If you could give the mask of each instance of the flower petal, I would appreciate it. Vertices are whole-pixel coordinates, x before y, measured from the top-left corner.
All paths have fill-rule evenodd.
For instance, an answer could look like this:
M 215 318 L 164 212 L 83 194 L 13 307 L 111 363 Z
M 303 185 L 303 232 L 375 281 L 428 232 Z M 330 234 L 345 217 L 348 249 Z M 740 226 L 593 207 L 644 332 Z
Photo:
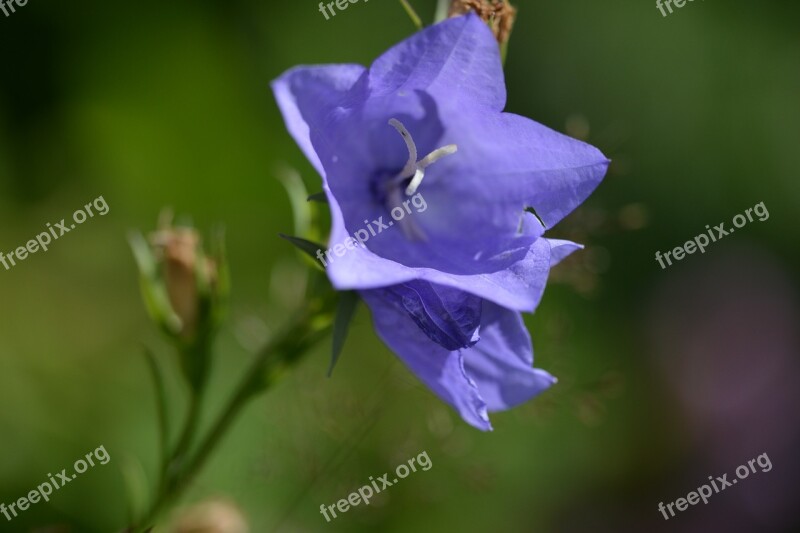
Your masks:
M 505 410 L 525 402 L 542 392 L 555 383 L 556 379 L 543 370 L 533 368 L 533 351 L 530 336 L 519 313 L 502 308 L 485 300 L 481 328 L 481 340 L 474 346 L 463 351 L 467 373 L 476 383 L 481 396 L 485 401 L 490 412 Z
M 445 196 L 459 205 L 461 209 L 469 211 L 478 209 L 491 199 L 493 205 L 522 209 L 532 207 L 548 229 L 554 226 L 588 197 L 602 181 L 610 162 L 597 148 L 557 132 L 530 119 L 509 113 L 489 113 L 467 112 L 462 107 L 442 102 L 438 109 L 439 118 L 447 128 L 442 137 L 459 146 L 458 157 L 447 158 L 433 169 L 426 193 L 431 203 L 439 196 Z M 507 228 L 495 228 L 507 234 L 514 229 Z
M 380 217 L 392 226 L 388 206 L 373 191 L 377 182 L 402 168 L 407 154 L 403 140 L 388 124 L 388 118 L 400 118 L 413 134 L 422 154 L 446 144 L 458 144 L 459 152 L 429 167 L 420 190 L 426 201 L 426 211 L 406 215 L 427 239 L 413 242 L 397 227 L 370 240 L 367 246 L 379 256 L 408 267 L 431 269 L 458 276 L 495 274 L 524 259 L 529 248 L 545 229 L 525 209 L 529 206 L 550 227 L 585 198 L 603 178 L 608 162 L 599 151 L 520 116 L 499 113 L 487 106 L 461 102 L 456 81 L 441 85 L 448 76 L 470 76 L 483 54 L 494 55 L 496 46 L 490 33 L 474 15 L 449 20 L 410 39 L 380 58 L 369 74 L 360 66 L 303 67 L 291 70 L 272 84 L 290 131 L 322 176 L 331 206 L 339 206 L 339 217 L 334 213 L 331 244 L 336 244 Z M 420 46 L 474 47 L 475 64 L 455 51 L 445 57 L 432 58 Z M 387 63 L 391 57 L 404 64 L 393 71 Z M 406 276 L 385 282 L 384 286 L 414 278 Z M 407 63 L 412 52 L 422 54 L 417 62 Z M 369 87 L 376 78 L 387 82 L 379 88 Z
M 379 256 L 413 268 L 427 268 L 457 275 L 490 274 L 507 268 L 524 257 L 526 249 L 546 230 L 537 217 L 551 227 L 584 200 L 601 181 L 609 161 L 595 148 L 557 133 L 527 119 L 513 115 L 487 114 L 474 109 L 445 110 L 425 92 L 380 103 L 371 102 L 340 121 L 336 134 L 339 155 L 324 153 L 321 157 L 328 171 L 331 192 L 343 212 L 341 234 L 353 233 L 382 217 L 387 226 L 395 225 L 388 206 L 373 194 L 377 167 L 390 175 L 403 167 L 407 154 L 402 138 L 388 124 L 388 117 L 401 116 L 412 135 L 425 138 L 417 145 L 421 154 L 446 144 L 458 144 L 458 152 L 429 167 L 418 193 L 425 202 L 424 212 L 408 208 L 405 222 L 416 226 L 426 239 L 410 241 L 400 227 L 388 228 L 367 241 L 367 247 Z M 506 120 L 515 123 L 511 136 L 501 129 Z M 385 159 L 380 166 L 374 154 L 382 154 Z M 535 214 L 526 211 L 531 206 Z
M 404 283 L 413 279 L 423 280 L 471 293 L 510 309 L 531 312 L 536 308 L 543 294 L 549 272 L 551 258 L 550 245 L 547 239 L 539 238 L 526 250 L 522 250 L 522 258 L 504 269 L 487 274 L 459 275 L 428 268 L 412 268 L 391 260 L 381 257 L 369 250 L 358 246 L 339 257 L 330 256 L 332 260 L 327 267 L 328 276 L 338 290 L 371 289 Z M 343 242 L 347 235 L 340 229 L 332 234 L 332 242 Z M 336 221 L 337 211 L 332 205 L 332 212 Z
M 481 299 L 471 294 L 448 287 L 417 280 L 377 290 L 381 297 L 407 313 L 417 325 L 432 341 L 449 350 L 456 350 L 474 345 L 478 340 L 478 331 L 481 321 Z
M 487 24 L 474 14 L 452 18 L 421 31 L 390 49 L 374 62 L 370 69 L 369 78 L 369 89 L 377 96 L 417 90 L 423 90 L 433 95 L 455 100 L 473 105 L 484 105 L 498 112 L 505 107 L 506 91 L 498 44 Z
M 363 66 L 352 64 L 295 67 L 273 81 L 271 85 L 288 130 L 311 163 L 324 179 L 326 174 L 311 139 L 313 134 L 326 134 L 326 128 L 331 112 L 344 102 L 347 95 L 366 70 Z
M 556 239 L 547 239 L 550 245 L 551 253 L 550 266 L 553 267 L 560 263 L 564 259 L 575 251 L 583 249 L 584 246 L 571 241 Z
M 438 396 L 453 407 L 466 422 L 479 429 L 487 431 L 492 429 L 488 418 L 486 405 L 481 397 L 475 384 L 468 376 L 464 369 L 463 356 L 457 351 L 449 351 L 432 342 L 406 313 L 387 301 L 375 291 L 362 291 L 361 296 L 371 310 L 375 327 L 379 336 L 392 351 L 396 353 L 409 369 Z

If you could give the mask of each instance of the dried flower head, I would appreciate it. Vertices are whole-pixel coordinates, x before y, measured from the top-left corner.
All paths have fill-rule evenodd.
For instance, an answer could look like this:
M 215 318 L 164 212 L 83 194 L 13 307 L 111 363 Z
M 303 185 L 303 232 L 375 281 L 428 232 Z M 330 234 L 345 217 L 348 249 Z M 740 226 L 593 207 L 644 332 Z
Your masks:
M 453 0 L 450 6 L 448 16 L 453 17 L 463 15 L 470 12 L 474 12 L 484 21 L 488 23 L 498 42 L 502 45 L 508 42 L 516 16 L 516 9 L 506 0 Z

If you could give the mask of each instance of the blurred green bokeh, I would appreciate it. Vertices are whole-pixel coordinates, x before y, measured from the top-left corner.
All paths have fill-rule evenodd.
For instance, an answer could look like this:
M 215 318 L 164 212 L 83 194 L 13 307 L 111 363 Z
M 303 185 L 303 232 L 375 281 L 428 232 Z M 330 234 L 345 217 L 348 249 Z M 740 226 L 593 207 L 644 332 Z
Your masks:
M 676 405 L 670 368 L 659 359 L 648 324 L 659 291 L 741 246 L 766 257 L 785 275 L 788 306 L 796 312 L 800 226 L 790 218 L 800 197 L 800 41 L 797 34 L 800 6 L 789 2 L 691 2 L 665 19 L 651 2 L 521 1 L 506 68 L 509 110 L 593 143 L 614 161 L 606 180 L 586 205 L 551 233 L 585 242 L 587 249 L 557 268 L 538 313 L 528 318 L 538 364 L 561 378 L 558 386 L 522 408 L 492 416 L 495 431 L 485 435 L 468 426 L 421 385 L 378 340 L 362 307 L 332 379 L 325 378 L 329 349 L 321 345 L 289 378 L 250 406 L 185 500 L 187 504 L 218 498 L 235 503 L 254 531 L 656 531 L 665 524 L 655 506 L 685 494 L 715 471 L 674 479 L 697 456 L 692 415 Z M 102 444 L 112 457 L 9 523 L 0 515 L 0 532 L 62 526 L 48 531 L 120 531 L 127 523 L 123 470 L 145 472 L 152 483 L 157 461 L 153 390 L 141 354 L 143 341 L 171 360 L 173 356 L 147 319 L 138 292 L 136 269 L 124 236 L 131 228 L 152 229 L 163 205 L 191 217 L 198 228 L 225 223 L 233 282 L 231 316 L 218 344 L 217 374 L 208 407 L 215 411 L 259 344 L 299 302 L 304 280 L 296 254 L 276 233 L 292 231 L 292 212 L 277 175 L 286 167 L 298 169 L 311 191 L 319 190 L 318 178 L 285 129 L 267 84 L 297 63 L 366 63 L 415 30 L 397 1 L 357 3 L 327 22 L 312 1 L 43 2 L 35 0 L 0 21 L 0 252 L 9 252 L 102 194 L 111 210 L 91 220 L 10 270 L 0 269 L 0 502 L 12 502 Z M 330 504 L 424 450 L 434 465 L 403 480 L 368 507 L 356 507 L 328 524 L 319 513 L 320 504 Z M 663 271 L 652 257 L 763 201 L 771 216 Z M 776 444 L 767 438 L 757 450 L 726 462 L 730 469 Z M 411 1 L 429 22 L 435 1 Z M 183 406 L 179 382 L 173 381 L 175 416 Z M 731 382 L 731 395 L 747 383 Z

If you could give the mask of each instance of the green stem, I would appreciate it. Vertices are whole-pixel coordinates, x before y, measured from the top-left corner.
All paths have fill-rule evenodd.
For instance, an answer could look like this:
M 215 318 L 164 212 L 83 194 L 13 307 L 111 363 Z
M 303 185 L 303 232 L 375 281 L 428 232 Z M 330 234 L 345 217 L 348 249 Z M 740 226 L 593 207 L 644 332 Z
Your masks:
M 448 16 L 450 0 L 438 0 L 434 19 L 436 23 L 444 21 Z
M 187 462 L 180 461 L 177 465 L 178 469 L 169 473 L 151 509 L 137 531 L 147 531 L 171 505 L 178 500 L 207 461 L 248 401 L 262 391 L 269 388 L 290 367 L 299 361 L 304 353 L 319 340 L 327 334 L 331 326 L 329 319 L 315 325 L 312 314 L 304 313 L 281 335 L 263 349 L 241 380 L 235 392 L 222 412 L 198 447 L 196 454 Z
M 423 29 L 423 24 L 419 16 L 407 0 L 400 0 L 400 2 L 411 19 L 414 24 L 417 28 L 419 30 Z
M 162 477 L 159 481 L 161 485 L 169 460 L 169 425 L 167 412 L 165 387 L 159 364 L 149 348 L 145 346 L 144 350 L 147 363 L 152 376 L 155 390 L 157 409 L 159 441 L 159 453 L 160 469 Z
M 142 531 L 147 531 L 150 524 L 154 524 L 164 511 L 168 510 L 182 495 L 189 486 L 191 481 L 198 472 L 247 402 L 253 395 L 246 385 L 238 388 L 236 393 L 218 419 L 196 455 L 182 468 L 183 464 L 175 464 L 178 470 L 169 472 L 162 486 L 157 499 L 147 516 L 142 522 L 143 527 Z
M 191 389 L 190 393 L 189 406 L 186 421 L 183 430 L 176 446 L 167 463 L 166 479 L 168 479 L 170 472 L 178 471 L 183 461 L 185 455 L 189 452 L 191 444 L 196 432 L 199 421 L 202 403 L 203 389 L 196 391 Z
M 171 453 L 167 449 L 167 454 L 163 458 L 158 487 L 158 494 L 168 491 L 172 478 L 179 473 L 189 453 L 198 428 L 206 385 L 206 376 L 198 377 L 195 384 L 190 386 L 189 395 L 189 403 L 184 424 L 177 443 Z M 211 343 L 210 338 L 199 341 L 197 345 L 179 348 L 181 360 L 186 361 L 193 359 L 198 360 L 202 359 L 207 361 L 211 353 L 204 347 Z

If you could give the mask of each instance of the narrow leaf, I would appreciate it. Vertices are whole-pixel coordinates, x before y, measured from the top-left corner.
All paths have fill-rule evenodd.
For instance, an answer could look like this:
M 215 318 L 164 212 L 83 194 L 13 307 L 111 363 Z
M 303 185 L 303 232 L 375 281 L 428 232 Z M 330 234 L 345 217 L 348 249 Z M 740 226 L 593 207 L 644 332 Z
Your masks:
M 327 195 L 323 192 L 318 192 L 313 194 L 312 194 L 307 197 L 307 201 L 311 202 L 311 201 L 319 203 L 328 203 Z
M 291 236 L 279 233 L 280 237 L 290 242 L 314 260 L 314 262 L 317 262 L 317 252 L 325 250 L 324 246 L 320 244 L 298 237 Z
M 151 318 L 169 335 L 175 335 L 181 328 L 181 320 L 173 310 L 166 290 L 159 275 L 157 263 L 145 238 L 138 232 L 130 232 L 129 237 L 129 242 L 140 273 L 140 285 L 145 306 Z
M 358 294 L 354 291 L 344 291 L 340 293 L 333 327 L 332 356 L 327 376 L 330 377 L 335 366 L 339 358 L 349 331 L 350 324 L 355 314 L 359 299 Z
M 312 212 L 307 203 L 308 192 L 298 172 L 293 169 L 286 168 L 279 171 L 278 176 L 280 182 L 284 187 L 289 197 L 294 219 L 294 232 L 299 235 L 307 235 L 311 228 Z
M 529 206 L 524 209 L 524 211 L 533 215 L 534 215 L 543 228 L 547 229 L 546 225 L 535 209 L 534 207 Z
M 145 238 L 137 231 L 131 231 L 128 236 L 129 243 L 133 253 L 136 263 L 141 275 L 149 279 L 156 277 L 157 273 L 157 264 L 155 259 Z
M 212 322 L 214 328 L 218 327 L 227 313 L 231 287 L 231 279 L 227 256 L 225 240 L 225 229 L 221 225 L 214 228 L 211 233 L 210 250 L 213 258 L 216 263 L 216 282 L 214 286 L 213 296 L 214 304 L 212 308 L 213 314 Z
M 146 509 L 150 495 L 146 473 L 144 468 L 140 461 L 134 455 L 124 455 L 120 461 L 116 463 L 117 467 L 121 473 L 125 488 L 127 512 L 130 523 L 135 523 L 140 520 Z

